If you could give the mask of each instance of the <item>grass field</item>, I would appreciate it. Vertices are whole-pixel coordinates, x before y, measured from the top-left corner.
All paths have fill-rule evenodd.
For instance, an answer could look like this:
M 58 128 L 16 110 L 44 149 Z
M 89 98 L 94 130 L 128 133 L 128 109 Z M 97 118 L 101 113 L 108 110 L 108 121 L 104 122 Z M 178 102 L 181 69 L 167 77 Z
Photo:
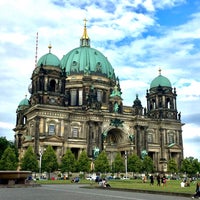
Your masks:
M 146 183 L 142 183 L 142 180 L 138 179 L 135 180 L 109 180 L 109 184 L 110 184 L 112 188 L 129 189 L 136 189 L 148 191 L 155 191 L 166 192 L 185 193 L 193 195 L 195 192 L 196 186 L 196 182 L 191 182 L 189 187 L 183 187 L 183 189 L 180 185 L 181 181 L 179 180 L 168 180 L 166 184 L 166 186 L 157 186 L 156 181 L 154 185 L 150 185 L 149 181 Z M 69 180 L 38 180 L 37 183 L 42 184 L 76 184 L 78 183 L 71 183 L 71 181 Z M 80 181 L 78 184 L 88 184 L 92 187 L 98 186 L 98 184 L 93 181 L 86 180 L 84 179 L 80 179 Z

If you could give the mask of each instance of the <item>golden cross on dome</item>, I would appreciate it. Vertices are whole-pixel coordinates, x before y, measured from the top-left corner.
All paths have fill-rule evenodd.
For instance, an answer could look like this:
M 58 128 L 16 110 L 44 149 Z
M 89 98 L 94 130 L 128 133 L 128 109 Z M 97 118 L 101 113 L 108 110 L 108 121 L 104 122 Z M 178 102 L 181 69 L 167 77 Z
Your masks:
M 85 17 L 83 21 L 84 21 L 84 25 L 86 28 L 86 22 L 88 21 Z
M 159 75 L 161 75 L 161 68 L 159 68 L 159 69 L 158 72 L 159 70 Z
M 49 53 L 51 53 L 51 49 L 52 47 L 50 42 L 48 46 L 49 50 Z

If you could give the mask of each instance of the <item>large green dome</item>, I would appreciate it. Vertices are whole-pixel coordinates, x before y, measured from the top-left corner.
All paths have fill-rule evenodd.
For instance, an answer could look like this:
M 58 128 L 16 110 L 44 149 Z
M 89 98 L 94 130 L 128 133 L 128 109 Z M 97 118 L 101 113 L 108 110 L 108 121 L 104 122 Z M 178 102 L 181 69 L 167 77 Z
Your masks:
M 114 79 L 115 77 L 114 70 L 113 68 L 106 57 L 99 51 L 95 49 L 90 47 L 90 39 L 87 33 L 86 25 L 86 21 L 85 19 L 84 31 L 82 36 L 80 40 L 80 47 L 74 49 L 62 57 L 61 62 L 61 68 L 63 68 L 66 72 L 67 76 L 72 75 L 78 74 L 93 75 L 103 76 L 109 78 Z
M 48 53 L 44 55 L 39 59 L 37 63 L 37 67 L 40 67 L 42 65 L 47 66 L 51 66 L 60 67 L 60 62 L 59 58 L 55 55 L 51 53 L 51 45 L 49 45 L 49 53 Z
M 160 75 L 153 79 L 153 80 L 150 85 L 150 88 L 158 87 L 159 86 L 168 87 L 172 87 L 171 82 L 170 83 L 169 79 L 164 76 L 163 77 L 160 73 Z
M 89 46 L 81 46 L 70 51 L 70 52 L 63 56 L 61 60 L 61 67 L 66 70 L 67 75 L 78 74 L 93 74 L 105 76 L 108 78 L 113 78 L 114 76 L 114 70 L 106 57 L 99 51 Z

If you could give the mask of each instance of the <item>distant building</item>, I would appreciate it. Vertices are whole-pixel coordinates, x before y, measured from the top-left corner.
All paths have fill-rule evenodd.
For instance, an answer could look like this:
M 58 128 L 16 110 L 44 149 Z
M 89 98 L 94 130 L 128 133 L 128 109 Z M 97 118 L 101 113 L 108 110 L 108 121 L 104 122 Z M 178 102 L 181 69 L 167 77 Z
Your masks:
M 84 149 L 90 158 L 95 158 L 103 149 L 107 153 L 110 164 L 114 160 L 116 153 L 120 152 L 122 156 L 136 154 L 141 157 L 148 155 L 153 159 L 156 171 L 167 171 L 167 161 L 171 158 L 175 159 L 179 167 L 183 156 L 182 125 L 180 115 L 177 111 L 176 89 L 172 87 L 171 83 L 159 70 L 159 75 L 151 82 L 149 90 L 146 93 L 147 107 L 143 107 L 137 94 L 132 106 L 124 106 L 123 102 L 119 79 L 115 75 L 113 67 L 105 56 L 99 51 L 90 47 L 90 38 L 88 37 L 86 25 L 85 23 L 83 34 L 80 40 L 80 47 L 73 49 L 65 55 L 61 60 L 55 55 L 51 53 L 51 46 L 49 46 L 49 53 L 45 54 L 38 60 L 37 65 L 32 74 L 29 90 L 31 95 L 29 100 L 26 98 L 21 101 L 17 109 L 17 117 L 15 130 L 15 141 L 19 151 L 20 157 L 22 157 L 29 146 L 33 146 L 34 151 L 38 154 L 47 146 L 51 145 L 55 151 L 59 162 L 69 147 L 77 159 Z

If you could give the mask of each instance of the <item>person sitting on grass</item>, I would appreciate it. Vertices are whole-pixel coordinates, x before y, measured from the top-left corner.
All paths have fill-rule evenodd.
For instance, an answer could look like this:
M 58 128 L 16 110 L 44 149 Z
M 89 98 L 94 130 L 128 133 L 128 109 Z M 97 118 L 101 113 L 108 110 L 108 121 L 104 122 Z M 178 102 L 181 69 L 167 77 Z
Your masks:
M 102 186 L 105 187 L 111 187 L 109 183 L 107 183 L 106 179 L 103 179 L 102 182 Z

